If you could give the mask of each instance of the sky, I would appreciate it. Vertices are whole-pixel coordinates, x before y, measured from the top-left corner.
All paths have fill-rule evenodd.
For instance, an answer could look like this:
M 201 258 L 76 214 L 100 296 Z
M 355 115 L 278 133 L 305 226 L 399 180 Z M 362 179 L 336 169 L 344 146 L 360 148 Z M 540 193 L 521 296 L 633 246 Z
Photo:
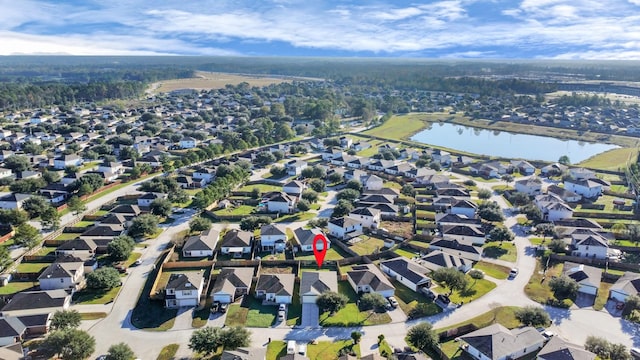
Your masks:
M 384 0 L 358 1 L 354 0 L 110 0 L 0 0 L 0 55 L 177 55 L 353 57 L 571 59 L 640 59 L 640 0 L 450 0 L 428 1 Z

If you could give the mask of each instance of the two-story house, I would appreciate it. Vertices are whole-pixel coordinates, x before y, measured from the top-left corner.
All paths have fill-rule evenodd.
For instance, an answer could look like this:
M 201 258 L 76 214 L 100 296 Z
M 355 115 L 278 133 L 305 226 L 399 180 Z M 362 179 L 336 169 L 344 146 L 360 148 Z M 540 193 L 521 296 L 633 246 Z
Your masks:
M 165 289 L 165 307 L 169 309 L 173 309 L 181 307 L 194 307 L 198 306 L 203 289 L 204 283 L 204 277 L 202 272 L 187 272 L 178 274 L 176 273 L 171 275 Z

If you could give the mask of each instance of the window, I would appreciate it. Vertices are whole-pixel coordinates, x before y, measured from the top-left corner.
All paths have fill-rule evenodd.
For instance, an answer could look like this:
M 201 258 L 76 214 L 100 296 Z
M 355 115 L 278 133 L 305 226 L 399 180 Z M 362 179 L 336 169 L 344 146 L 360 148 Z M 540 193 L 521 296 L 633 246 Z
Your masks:
M 192 294 L 192 291 L 188 290 L 183 290 L 182 293 L 183 295 L 187 296 Z

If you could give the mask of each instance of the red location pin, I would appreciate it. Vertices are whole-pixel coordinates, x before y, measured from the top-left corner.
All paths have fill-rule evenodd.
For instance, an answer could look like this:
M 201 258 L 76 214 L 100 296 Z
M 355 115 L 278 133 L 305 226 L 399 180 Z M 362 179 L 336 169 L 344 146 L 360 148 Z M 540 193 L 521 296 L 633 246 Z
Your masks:
M 313 246 L 313 250 L 316 261 L 318 265 L 319 270 L 320 269 L 323 263 L 324 258 L 326 254 L 327 248 L 327 241 L 326 237 L 322 234 L 317 234 L 314 238 L 312 246 Z M 321 241 L 323 245 L 321 250 L 317 250 L 317 245 L 318 241 Z

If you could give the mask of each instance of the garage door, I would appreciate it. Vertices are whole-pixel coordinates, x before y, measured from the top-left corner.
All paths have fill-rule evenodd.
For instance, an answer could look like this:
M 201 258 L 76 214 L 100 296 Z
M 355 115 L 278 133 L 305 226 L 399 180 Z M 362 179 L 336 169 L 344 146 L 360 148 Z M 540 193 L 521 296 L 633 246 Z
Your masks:
M 213 297 L 213 301 L 217 301 L 223 303 L 231 303 L 231 296 L 227 294 L 215 294 Z
M 318 327 L 319 325 L 318 320 L 319 322 L 319 310 L 318 306 L 314 303 L 302 303 L 302 316 L 301 323 L 302 327 Z

